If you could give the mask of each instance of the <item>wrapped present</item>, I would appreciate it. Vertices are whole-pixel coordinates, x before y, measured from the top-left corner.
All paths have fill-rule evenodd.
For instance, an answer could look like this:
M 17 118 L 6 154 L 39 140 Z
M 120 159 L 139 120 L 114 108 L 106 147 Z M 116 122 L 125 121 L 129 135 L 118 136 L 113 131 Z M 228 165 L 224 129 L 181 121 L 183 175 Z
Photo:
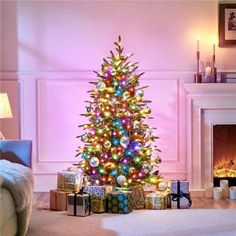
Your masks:
M 145 201 L 145 205 L 146 209 L 155 209 L 157 210 L 166 209 L 168 204 L 168 195 L 167 193 L 156 191 L 158 192 L 155 192 L 148 194 Z
M 54 190 L 50 190 L 50 209 L 53 210 L 62 211 L 66 211 L 67 209 L 67 195 L 72 192 L 70 191 Z
M 65 171 L 59 171 L 57 174 L 57 189 L 62 190 L 69 190 L 77 192 L 78 191 L 82 188 L 83 181 L 83 177 L 81 173 L 77 171 L 69 171 L 63 170 Z
M 118 213 L 125 214 L 130 213 L 133 209 L 133 205 L 132 192 L 130 191 L 122 191 L 122 192 L 115 191 L 113 192 L 108 193 L 107 204 L 107 208 L 108 213 Z
M 106 199 L 100 199 L 100 198 L 96 196 L 92 196 L 91 199 L 91 206 L 92 212 L 97 213 L 101 213 L 106 212 Z
M 67 204 L 68 202 L 67 213 L 68 215 L 77 216 L 87 216 L 91 214 L 91 198 L 90 194 L 84 193 L 81 191 L 78 193 L 72 193 L 67 195 Z
M 133 208 L 136 209 L 141 209 L 145 208 L 145 199 L 146 197 L 143 186 L 141 185 L 135 185 L 137 186 L 133 186 L 130 188 L 132 192 L 133 204 Z
M 176 180 L 178 181 L 171 181 L 171 208 L 188 208 L 191 206 L 192 202 L 190 197 L 189 188 L 189 182 L 187 181 L 182 181 Z
M 85 186 L 83 191 L 87 193 L 91 194 L 92 197 L 98 197 L 100 199 L 105 200 L 107 198 L 107 194 L 112 191 L 113 187 L 109 185 L 106 185 L 102 186 Z

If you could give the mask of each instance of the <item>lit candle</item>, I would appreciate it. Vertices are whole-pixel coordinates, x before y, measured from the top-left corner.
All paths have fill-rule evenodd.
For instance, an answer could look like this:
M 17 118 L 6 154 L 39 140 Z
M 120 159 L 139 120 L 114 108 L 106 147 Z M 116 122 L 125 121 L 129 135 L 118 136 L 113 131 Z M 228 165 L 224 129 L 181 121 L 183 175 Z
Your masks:
M 230 190 L 230 200 L 236 200 L 236 186 L 231 186 L 229 190 Z
M 222 198 L 222 189 L 219 187 L 214 187 L 214 199 L 217 200 L 221 200 Z
M 209 66 L 208 65 L 205 69 L 205 73 L 206 77 L 211 76 L 211 67 Z
M 213 187 L 214 187 L 213 183 L 209 183 L 205 184 L 205 197 L 208 198 L 213 198 Z
M 220 186 L 222 190 L 222 197 L 224 198 L 228 198 L 229 194 L 229 187 L 228 180 L 220 180 Z

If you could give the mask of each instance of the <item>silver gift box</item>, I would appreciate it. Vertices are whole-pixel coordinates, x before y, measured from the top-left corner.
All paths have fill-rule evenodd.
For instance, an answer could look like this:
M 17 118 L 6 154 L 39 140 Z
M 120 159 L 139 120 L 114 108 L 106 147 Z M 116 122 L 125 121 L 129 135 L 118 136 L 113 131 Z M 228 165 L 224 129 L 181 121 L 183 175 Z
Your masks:
M 67 201 L 68 205 L 67 206 L 67 213 L 68 215 L 77 216 L 87 216 L 91 214 L 91 202 L 90 195 L 85 193 L 81 194 L 77 193 L 77 194 L 72 193 L 67 195 Z
M 188 199 L 183 195 L 188 194 L 189 194 L 189 182 L 187 181 L 182 181 L 181 179 L 180 184 L 180 194 L 183 193 L 182 195 L 183 196 L 179 198 L 179 208 L 189 208 L 191 204 L 190 203 L 189 199 Z M 176 193 L 177 195 L 178 189 L 178 182 L 177 180 L 175 181 L 171 181 L 171 189 L 170 187 L 171 193 L 171 208 L 178 208 L 177 202 L 177 198 L 173 196 L 175 196 Z

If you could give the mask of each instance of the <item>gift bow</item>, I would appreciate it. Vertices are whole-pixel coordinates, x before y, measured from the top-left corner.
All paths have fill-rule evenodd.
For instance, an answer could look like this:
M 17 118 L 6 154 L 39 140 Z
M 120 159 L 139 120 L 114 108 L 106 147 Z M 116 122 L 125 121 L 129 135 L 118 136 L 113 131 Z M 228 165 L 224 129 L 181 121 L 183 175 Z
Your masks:
M 190 207 L 192 205 L 192 201 L 190 197 L 190 194 L 188 193 L 183 193 L 181 190 L 179 194 L 177 193 L 173 193 L 171 194 L 173 202 L 174 201 L 178 201 L 180 197 L 181 198 L 185 197 L 187 200 L 188 198 L 189 204 Z

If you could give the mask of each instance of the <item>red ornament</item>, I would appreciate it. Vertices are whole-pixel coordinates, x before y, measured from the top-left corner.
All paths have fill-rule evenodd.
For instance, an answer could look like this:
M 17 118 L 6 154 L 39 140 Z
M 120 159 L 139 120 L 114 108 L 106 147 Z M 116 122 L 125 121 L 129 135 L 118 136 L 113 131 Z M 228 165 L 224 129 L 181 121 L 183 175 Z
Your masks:
M 129 87 L 128 89 L 129 93 L 133 96 L 135 92 L 135 88 L 133 87 Z
M 121 146 L 117 146 L 116 149 L 119 153 L 120 152 L 123 150 L 123 147 Z

